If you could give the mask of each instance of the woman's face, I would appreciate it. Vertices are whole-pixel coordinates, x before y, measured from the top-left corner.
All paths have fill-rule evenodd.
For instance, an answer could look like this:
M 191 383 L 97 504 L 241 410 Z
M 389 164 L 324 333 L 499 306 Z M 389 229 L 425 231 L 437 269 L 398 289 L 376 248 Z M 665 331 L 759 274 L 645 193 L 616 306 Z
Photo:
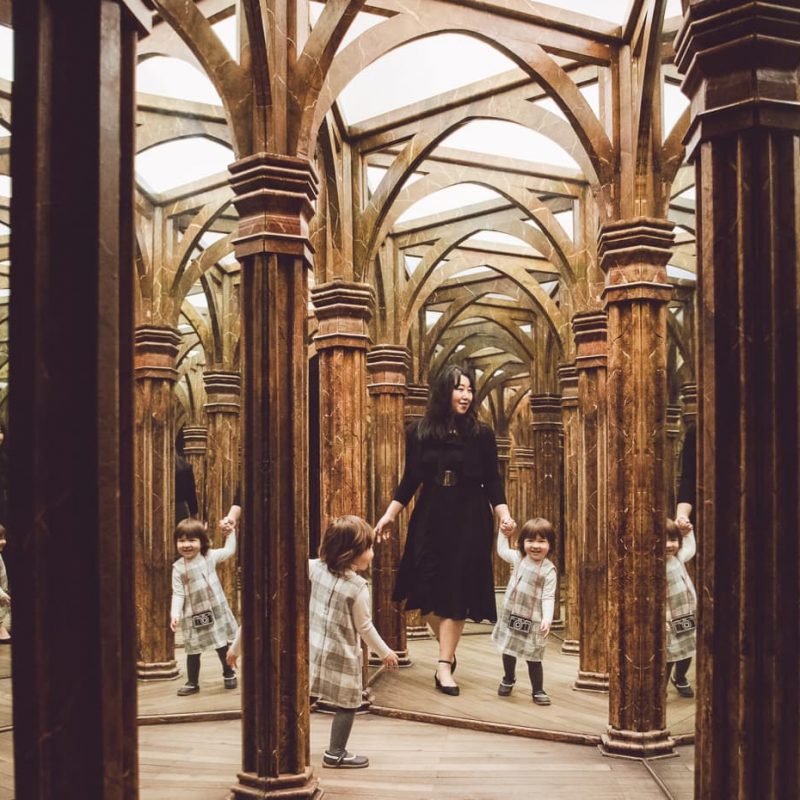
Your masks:
M 472 403 L 474 394 L 473 389 L 468 377 L 462 375 L 458 383 L 452 392 L 451 401 L 451 408 L 454 414 L 463 415 L 467 413 Z

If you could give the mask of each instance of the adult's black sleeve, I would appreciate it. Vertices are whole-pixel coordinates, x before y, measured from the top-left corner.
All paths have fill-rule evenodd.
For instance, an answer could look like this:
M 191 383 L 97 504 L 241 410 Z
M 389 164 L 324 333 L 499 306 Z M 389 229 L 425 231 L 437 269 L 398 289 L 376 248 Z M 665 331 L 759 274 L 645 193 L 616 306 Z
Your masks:
M 405 463 L 403 475 L 394 495 L 393 499 L 405 506 L 410 502 L 421 481 L 419 450 L 420 443 L 416 435 L 416 426 L 412 425 L 406 431 Z
M 484 487 L 492 507 L 503 504 L 507 504 L 503 480 L 499 471 L 496 440 L 495 434 L 489 427 L 481 432 L 482 455 L 484 475 Z
M 676 499 L 678 503 L 684 502 L 691 504 L 692 508 L 696 509 L 696 426 L 691 426 L 686 430 L 681 456 L 681 476 Z

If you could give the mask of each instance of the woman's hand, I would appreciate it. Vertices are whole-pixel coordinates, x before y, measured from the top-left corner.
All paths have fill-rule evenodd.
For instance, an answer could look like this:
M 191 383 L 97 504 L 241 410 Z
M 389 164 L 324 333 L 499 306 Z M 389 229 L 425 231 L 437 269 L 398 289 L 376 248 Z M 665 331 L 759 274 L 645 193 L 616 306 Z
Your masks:
M 513 533 L 516 527 L 516 523 L 510 516 L 506 516 L 501 520 L 500 525 L 500 530 L 506 537 L 510 537 Z
M 688 535 L 693 529 L 692 524 L 688 517 L 684 515 L 678 515 L 675 520 L 675 522 L 681 533 L 684 536 Z

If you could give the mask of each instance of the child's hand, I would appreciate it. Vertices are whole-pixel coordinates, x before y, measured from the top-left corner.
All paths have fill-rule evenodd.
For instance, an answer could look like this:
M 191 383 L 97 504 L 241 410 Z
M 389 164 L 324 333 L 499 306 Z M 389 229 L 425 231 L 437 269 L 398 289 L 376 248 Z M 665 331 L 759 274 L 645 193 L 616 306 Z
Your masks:
M 381 541 L 390 539 L 391 529 L 394 523 L 392 518 L 385 514 L 377 523 L 374 530 L 376 535 L 376 542 L 380 543 Z
M 383 662 L 384 666 L 388 669 L 397 669 L 399 662 L 397 654 L 394 652 L 392 652 L 385 657 L 384 656 Z
M 540 632 L 546 636 L 549 634 L 551 627 L 551 623 L 543 621 L 540 624 Z
M 503 519 L 500 524 L 500 530 L 506 537 L 510 539 L 516 527 L 515 521 L 509 516 Z
M 177 630 L 180 621 L 179 618 L 172 618 L 170 623 L 170 627 L 173 633 Z
M 236 653 L 235 653 L 229 648 L 226 655 L 226 661 L 229 666 L 233 668 L 237 668 L 237 661 L 238 657 Z
M 219 525 L 219 530 L 227 536 L 235 531 L 236 525 L 236 521 L 230 517 L 227 516 L 220 520 Z
M 3 594 L 0 598 L 0 605 L 5 606 L 10 606 L 11 602 L 11 597 L 7 594 Z

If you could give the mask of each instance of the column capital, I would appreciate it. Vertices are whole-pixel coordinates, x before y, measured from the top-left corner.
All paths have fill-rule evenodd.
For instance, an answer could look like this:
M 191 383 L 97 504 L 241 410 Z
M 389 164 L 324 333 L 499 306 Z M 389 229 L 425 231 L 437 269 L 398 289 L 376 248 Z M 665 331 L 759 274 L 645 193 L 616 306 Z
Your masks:
M 218 370 L 211 370 L 203 372 L 203 380 L 207 397 L 207 401 L 204 407 L 207 413 L 219 412 L 224 413 L 240 413 L 241 377 L 239 372 Z
M 535 454 L 533 448 L 521 447 L 517 446 L 514 450 L 514 453 L 516 465 L 519 469 L 529 468 L 533 466 Z
M 317 351 L 333 347 L 347 347 L 367 350 L 371 342 L 368 325 L 373 313 L 374 293 L 372 287 L 368 284 L 334 280 L 311 289 L 311 300 L 320 326 L 313 338 Z
M 381 344 L 375 346 L 367 353 L 366 360 L 368 375 L 368 391 L 370 395 L 387 394 L 407 394 L 406 380 L 410 364 L 410 353 L 407 348 L 392 344 Z
M 405 418 L 407 423 L 420 418 L 424 415 L 428 400 L 430 391 L 429 386 L 424 384 L 417 384 L 409 383 L 407 386 L 407 394 L 405 406 Z
M 182 337 L 176 329 L 168 326 L 138 326 L 134 332 L 134 373 L 136 378 L 156 378 L 176 382 L 178 378 L 176 363 Z
M 239 214 L 238 235 L 234 242 L 234 250 L 237 259 L 264 253 L 272 253 L 302 256 L 308 264 L 312 264 L 313 250 L 310 241 L 308 227 L 314 212 L 314 205 L 319 189 L 319 179 L 313 166 L 307 159 L 262 152 L 247 157 L 229 165 L 230 183 L 235 196 L 233 202 Z
M 589 368 L 605 367 L 607 358 L 607 315 L 603 310 L 574 314 L 572 321 L 573 334 L 577 352 L 575 365 L 577 370 Z
M 700 142 L 754 128 L 770 128 L 799 133 L 800 129 L 800 109 L 797 102 L 797 71 L 800 66 L 800 8 L 786 0 L 774 3 L 742 2 L 738 0 L 709 0 L 691 3 L 675 43 L 677 67 L 685 76 L 682 89 L 692 102 L 692 121 L 686 135 L 687 153 L 691 156 Z
M 189 426 L 185 425 L 183 428 L 184 438 L 184 450 L 186 454 L 191 453 L 200 455 L 206 452 L 208 436 L 207 427 L 194 425 Z
M 606 274 L 606 286 L 603 292 L 605 303 L 634 300 L 648 300 L 667 301 L 672 295 L 672 286 L 667 282 L 666 265 L 671 257 L 674 240 L 674 223 L 668 220 L 641 217 L 606 224 L 602 226 L 598 243 L 598 251 L 601 267 Z
M 507 436 L 496 435 L 497 453 L 498 460 L 502 461 L 509 462 L 511 457 L 512 439 Z
M 561 391 L 561 408 L 577 408 L 578 396 L 578 372 L 575 362 L 561 364 L 557 369 L 559 384 Z
M 557 394 L 545 393 L 537 395 L 531 395 L 529 399 L 533 420 L 530 427 L 534 430 L 562 430 L 561 411 L 561 396 Z
M 682 409 L 680 405 L 667 405 L 666 410 L 666 432 L 668 437 L 672 439 L 677 438 L 680 432 L 680 426 Z

